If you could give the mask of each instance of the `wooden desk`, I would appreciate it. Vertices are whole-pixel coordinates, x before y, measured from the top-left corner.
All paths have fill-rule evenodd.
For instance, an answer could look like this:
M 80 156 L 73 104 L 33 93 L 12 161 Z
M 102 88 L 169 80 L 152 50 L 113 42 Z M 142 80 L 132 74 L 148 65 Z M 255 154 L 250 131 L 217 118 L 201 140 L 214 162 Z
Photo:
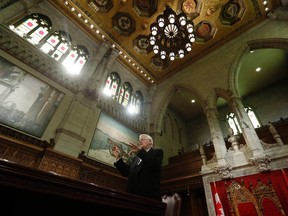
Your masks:
M 22 214 L 37 215 L 41 214 L 50 215 L 56 215 L 60 213 L 64 215 L 88 214 L 110 216 L 114 215 L 141 216 L 162 216 L 165 214 L 166 204 L 156 201 L 137 196 L 92 184 L 58 175 L 59 174 L 49 173 L 44 171 L 23 166 L 0 159 L 0 175 L 1 207 L 1 211 L 6 211 L 10 215 Z

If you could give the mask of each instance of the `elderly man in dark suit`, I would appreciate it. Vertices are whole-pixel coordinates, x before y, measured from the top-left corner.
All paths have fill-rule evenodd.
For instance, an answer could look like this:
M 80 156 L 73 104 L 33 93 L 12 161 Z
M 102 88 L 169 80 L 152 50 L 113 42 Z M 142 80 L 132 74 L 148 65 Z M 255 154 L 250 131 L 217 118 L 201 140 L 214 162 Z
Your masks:
M 116 145 L 112 150 L 112 152 L 116 158 L 115 166 L 123 176 L 128 177 L 127 192 L 149 198 L 154 199 L 161 201 L 160 186 L 161 170 L 161 166 L 163 158 L 163 149 L 153 149 L 153 140 L 151 136 L 147 134 L 141 134 L 139 137 L 139 146 L 131 143 L 129 145 L 131 149 L 130 153 L 134 153 L 135 155 L 130 164 L 125 163 L 122 158 L 120 150 Z

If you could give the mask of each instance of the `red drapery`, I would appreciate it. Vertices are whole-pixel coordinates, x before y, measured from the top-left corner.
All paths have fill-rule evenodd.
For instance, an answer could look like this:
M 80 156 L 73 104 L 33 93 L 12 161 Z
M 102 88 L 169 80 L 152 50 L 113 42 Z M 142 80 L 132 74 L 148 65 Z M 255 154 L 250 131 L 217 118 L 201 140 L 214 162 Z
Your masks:
M 270 180 L 274 188 L 279 200 L 286 215 L 288 215 L 288 186 L 286 182 L 285 176 L 283 175 L 283 171 L 287 174 L 288 173 L 288 169 L 284 169 L 282 170 L 284 171 L 280 170 L 273 171 L 266 173 L 261 173 L 248 176 L 246 176 L 230 179 L 232 180 L 224 180 L 215 182 L 217 189 L 218 194 L 222 204 L 224 210 L 225 216 L 231 216 L 229 206 L 229 202 L 227 198 L 226 188 L 225 184 L 230 185 L 232 181 L 236 181 L 240 184 L 241 184 L 241 180 L 243 180 L 246 188 L 249 190 L 249 184 L 251 183 L 255 189 L 258 179 L 259 179 L 265 184 L 267 184 L 269 180 Z M 210 183 L 210 184 L 212 192 L 213 195 L 215 194 L 214 182 Z M 213 196 L 213 197 L 215 208 L 216 210 L 216 205 L 214 196 Z M 267 211 L 267 206 L 265 211 L 264 209 L 264 213 L 268 212 Z M 267 203 L 264 203 L 265 205 L 269 205 L 268 201 Z M 266 202 L 265 199 L 264 202 Z
M 285 181 L 287 187 L 288 189 L 288 176 L 285 170 L 281 169 L 281 171 L 283 175 L 283 177 Z
M 272 201 L 272 200 L 265 198 L 264 198 L 262 202 L 263 204 L 263 216 L 283 216 L 278 210 L 275 205 Z
M 251 203 L 242 203 L 238 204 L 238 210 L 240 215 L 247 216 L 253 216 L 257 215 L 256 209 L 254 205 L 252 204 L 254 203 L 249 202 Z

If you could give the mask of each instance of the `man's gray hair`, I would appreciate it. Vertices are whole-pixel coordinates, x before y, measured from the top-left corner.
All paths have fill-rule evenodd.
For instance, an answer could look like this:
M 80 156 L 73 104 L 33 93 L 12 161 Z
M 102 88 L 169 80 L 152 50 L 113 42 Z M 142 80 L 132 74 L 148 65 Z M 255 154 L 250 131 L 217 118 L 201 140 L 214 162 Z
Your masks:
M 151 143 L 152 147 L 153 145 L 153 138 L 148 134 L 140 134 L 139 137 L 139 139 L 144 138 L 149 139 Z

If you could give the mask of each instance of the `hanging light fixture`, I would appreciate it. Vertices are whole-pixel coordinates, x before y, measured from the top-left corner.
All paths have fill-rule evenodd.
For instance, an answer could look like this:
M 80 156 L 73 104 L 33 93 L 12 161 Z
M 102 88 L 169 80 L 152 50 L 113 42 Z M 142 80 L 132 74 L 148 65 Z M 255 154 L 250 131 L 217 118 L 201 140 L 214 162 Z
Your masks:
M 154 54 L 159 55 L 161 59 L 169 58 L 172 62 L 176 58 L 183 58 L 186 54 L 192 50 L 192 44 L 195 40 L 195 37 L 193 33 L 194 29 L 194 25 L 192 21 L 187 19 L 186 13 L 181 13 L 177 15 L 167 4 L 166 8 L 162 15 L 158 16 L 155 22 L 150 25 L 150 29 L 151 33 L 149 36 L 150 44 L 152 45 Z

